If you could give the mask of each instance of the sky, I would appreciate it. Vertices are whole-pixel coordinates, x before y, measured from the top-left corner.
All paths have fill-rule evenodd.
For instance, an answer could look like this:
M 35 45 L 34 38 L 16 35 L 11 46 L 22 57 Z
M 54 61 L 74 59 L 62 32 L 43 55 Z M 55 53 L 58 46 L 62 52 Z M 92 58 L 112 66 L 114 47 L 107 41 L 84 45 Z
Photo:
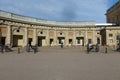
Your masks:
M 59 21 L 94 21 L 98 23 L 105 23 L 106 21 L 106 19 L 105 14 L 107 9 L 109 8 L 119 0 L 0 0 L 0 10 L 1 10 L 14 13 L 22 15 L 27 16 L 43 19 Z

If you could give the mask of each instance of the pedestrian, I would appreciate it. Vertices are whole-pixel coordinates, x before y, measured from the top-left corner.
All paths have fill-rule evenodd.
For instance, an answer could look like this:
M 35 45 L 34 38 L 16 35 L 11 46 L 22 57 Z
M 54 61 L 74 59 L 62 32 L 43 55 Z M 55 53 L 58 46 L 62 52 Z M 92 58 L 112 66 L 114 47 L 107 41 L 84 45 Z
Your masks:
M 89 42 L 87 45 L 87 53 L 89 54 L 90 49 L 89 46 Z
M 63 42 L 61 40 L 61 48 L 63 48 Z

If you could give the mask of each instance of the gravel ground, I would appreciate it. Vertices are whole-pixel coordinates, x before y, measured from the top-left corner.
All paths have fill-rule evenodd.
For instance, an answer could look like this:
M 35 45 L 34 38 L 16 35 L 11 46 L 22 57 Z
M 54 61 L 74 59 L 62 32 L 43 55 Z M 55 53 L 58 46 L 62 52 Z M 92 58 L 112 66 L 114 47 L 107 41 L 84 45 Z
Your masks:
M 33 52 L 28 53 L 24 52 L 25 53 L 18 54 L 14 52 L 8 53 L 0 54 L 0 80 L 120 80 L 120 53 L 107 53 L 109 54 L 102 53 L 98 52 L 100 53 L 91 52 L 90 54 L 86 54 L 85 49 L 83 48 L 64 48 L 62 49 L 58 47 L 59 48 L 54 48 L 40 48 L 40 52 L 33 54 Z

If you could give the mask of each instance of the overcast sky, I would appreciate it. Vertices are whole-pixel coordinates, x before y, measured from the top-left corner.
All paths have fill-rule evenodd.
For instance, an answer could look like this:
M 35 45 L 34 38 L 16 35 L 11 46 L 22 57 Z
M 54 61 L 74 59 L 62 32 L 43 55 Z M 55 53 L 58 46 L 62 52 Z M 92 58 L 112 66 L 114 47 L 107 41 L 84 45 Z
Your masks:
M 50 20 L 65 21 L 96 21 L 98 23 L 102 23 L 106 22 L 105 14 L 107 9 L 112 6 L 112 5 L 118 1 L 119 0 L 0 0 L 0 10 L 2 10 L 23 15 L 38 18 Z

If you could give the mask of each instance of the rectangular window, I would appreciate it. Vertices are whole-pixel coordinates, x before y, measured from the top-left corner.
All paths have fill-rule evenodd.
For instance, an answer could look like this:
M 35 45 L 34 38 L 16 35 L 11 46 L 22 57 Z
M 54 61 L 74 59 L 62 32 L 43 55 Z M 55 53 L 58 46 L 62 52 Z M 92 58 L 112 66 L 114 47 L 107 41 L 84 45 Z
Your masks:
M 109 37 L 113 37 L 113 34 L 109 34 Z
M 113 17 L 112 23 L 116 22 L 115 21 L 115 19 Z
M 109 43 L 113 43 L 113 39 L 109 39 Z
M 116 16 L 118 22 L 119 19 L 119 15 Z
M 116 39 L 119 40 L 120 39 L 120 35 L 117 35 Z

